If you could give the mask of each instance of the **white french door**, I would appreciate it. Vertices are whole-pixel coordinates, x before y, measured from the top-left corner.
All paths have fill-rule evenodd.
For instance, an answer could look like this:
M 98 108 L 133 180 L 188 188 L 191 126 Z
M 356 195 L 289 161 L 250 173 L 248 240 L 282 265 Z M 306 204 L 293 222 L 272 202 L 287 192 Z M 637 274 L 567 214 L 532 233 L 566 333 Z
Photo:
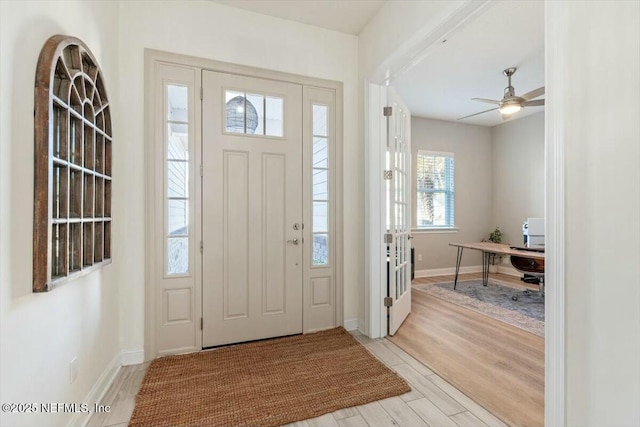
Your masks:
M 388 294 L 391 304 L 389 308 L 388 333 L 393 336 L 411 311 L 411 251 L 410 247 L 411 215 L 411 181 L 410 111 L 390 86 L 388 92 L 388 104 L 391 108 L 391 115 L 387 117 L 387 146 L 385 176 L 387 200 L 386 204 L 388 260 Z
M 295 334 L 303 332 L 303 258 L 302 241 L 303 237 L 302 158 L 303 143 L 302 126 L 302 85 L 203 70 L 202 139 L 203 190 L 202 199 L 202 279 L 203 347 Z

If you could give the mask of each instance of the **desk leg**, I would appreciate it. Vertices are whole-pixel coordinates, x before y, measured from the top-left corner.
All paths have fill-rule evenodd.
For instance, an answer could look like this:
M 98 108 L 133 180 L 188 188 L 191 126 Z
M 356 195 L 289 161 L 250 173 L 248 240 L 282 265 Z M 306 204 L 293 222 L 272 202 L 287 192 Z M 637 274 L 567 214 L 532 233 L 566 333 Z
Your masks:
M 454 290 L 456 289 L 459 272 L 462 257 L 463 251 L 464 248 L 460 247 L 458 247 L 457 257 L 455 273 L 454 284 Z
M 489 263 L 491 255 L 491 253 L 487 252 L 483 252 L 483 286 L 488 286 L 489 267 Z

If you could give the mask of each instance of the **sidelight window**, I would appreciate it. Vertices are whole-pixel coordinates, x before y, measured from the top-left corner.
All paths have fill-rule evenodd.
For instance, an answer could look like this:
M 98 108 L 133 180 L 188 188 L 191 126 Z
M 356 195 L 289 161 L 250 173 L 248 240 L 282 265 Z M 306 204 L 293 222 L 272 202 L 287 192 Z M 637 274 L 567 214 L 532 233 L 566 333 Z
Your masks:
M 329 261 L 329 150 L 330 143 L 328 129 L 328 107 L 324 105 L 313 104 L 313 114 L 312 118 L 313 124 L 312 169 L 312 198 L 313 202 L 312 213 L 312 235 L 313 239 L 312 246 L 312 265 L 327 265 Z
M 190 247 L 189 242 L 192 234 L 190 229 L 189 218 L 190 195 L 189 168 L 190 163 L 189 154 L 189 87 L 176 84 L 168 84 L 164 87 L 166 91 L 165 156 L 166 237 L 166 270 L 168 275 L 180 275 L 189 273 Z

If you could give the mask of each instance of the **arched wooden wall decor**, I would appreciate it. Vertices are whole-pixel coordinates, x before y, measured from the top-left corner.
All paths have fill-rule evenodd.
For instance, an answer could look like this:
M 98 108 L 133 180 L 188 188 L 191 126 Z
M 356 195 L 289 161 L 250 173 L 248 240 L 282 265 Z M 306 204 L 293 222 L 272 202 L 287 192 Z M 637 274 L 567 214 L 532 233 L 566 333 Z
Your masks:
M 110 108 L 103 75 L 94 56 L 86 45 L 77 38 L 56 34 L 45 43 L 39 57 L 36 74 L 35 91 L 34 237 L 33 292 L 46 292 L 71 279 L 93 270 L 111 261 L 112 126 Z

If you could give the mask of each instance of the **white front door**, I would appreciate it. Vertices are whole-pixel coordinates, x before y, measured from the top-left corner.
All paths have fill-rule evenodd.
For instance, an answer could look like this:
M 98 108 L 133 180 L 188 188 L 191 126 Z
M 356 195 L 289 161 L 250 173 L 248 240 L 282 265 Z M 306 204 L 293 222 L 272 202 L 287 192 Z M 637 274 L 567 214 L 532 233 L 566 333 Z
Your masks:
M 388 91 L 388 104 L 391 108 L 391 115 L 388 119 L 386 168 L 387 196 L 387 210 L 388 256 L 388 295 L 391 300 L 389 311 L 388 333 L 393 336 L 411 311 L 411 261 L 410 257 L 411 205 L 411 181 L 410 112 L 406 106 L 389 86 Z
M 203 71 L 202 142 L 202 191 L 203 347 L 302 333 L 303 271 L 302 246 L 302 221 L 303 217 L 302 180 L 302 85 L 209 71 Z

